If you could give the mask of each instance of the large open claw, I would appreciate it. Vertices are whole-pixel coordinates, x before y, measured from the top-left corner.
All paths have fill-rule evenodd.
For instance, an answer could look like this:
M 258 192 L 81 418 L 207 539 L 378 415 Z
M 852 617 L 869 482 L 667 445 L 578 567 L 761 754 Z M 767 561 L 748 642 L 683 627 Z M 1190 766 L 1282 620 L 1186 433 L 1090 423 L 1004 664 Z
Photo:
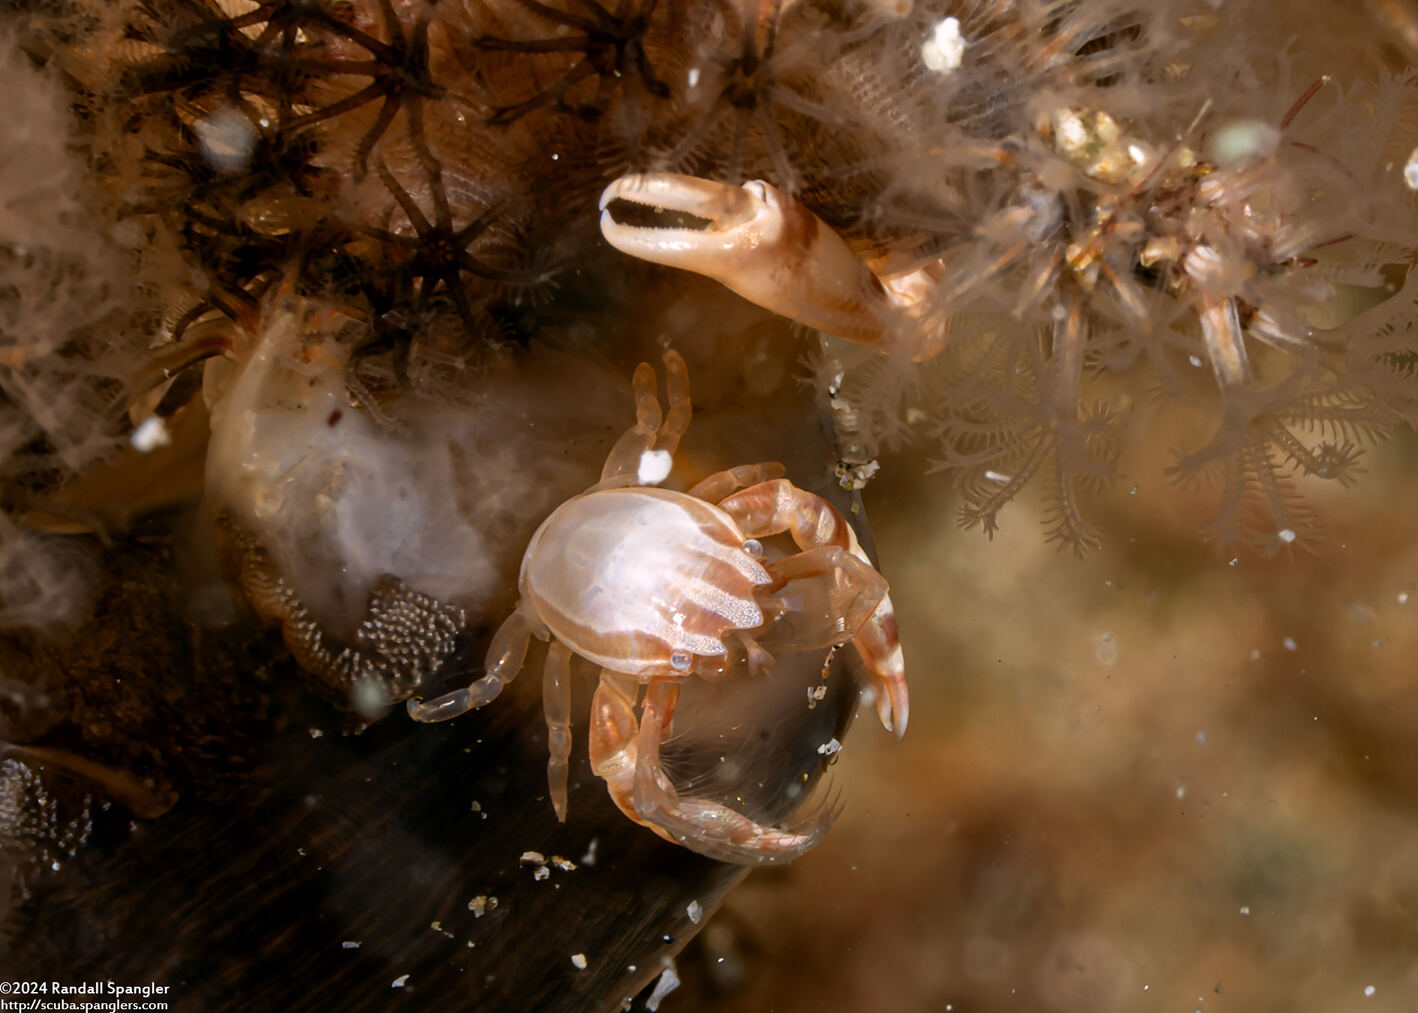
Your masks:
M 795 826 L 779 827 L 761 824 L 740 812 L 713 801 L 681 797 L 661 767 L 659 745 L 671 723 L 680 688 L 669 680 L 652 681 L 647 687 L 640 720 L 635 713 L 637 686 L 634 678 L 604 669 L 593 699 L 589 747 L 593 771 L 605 780 L 611 799 L 627 817 L 669 841 L 717 860 L 746 865 L 784 864 L 816 847 L 837 815 L 831 803 L 806 816 Z
M 920 315 L 920 280 L 913 275 L 901 282 L 884 282 L 873 274 L 845 242 L 802 203 L 760 180 L 737 186 L 671 173 L 647 173 L 620 177 L 605 190 L 600 200 L 602 234 L 618 250 L 648 261 L 705 275 L 758 305 L 808 326 L 858 343 L 907 351 L 918 362 L 939 352 L 944 327 L 927 324 Z

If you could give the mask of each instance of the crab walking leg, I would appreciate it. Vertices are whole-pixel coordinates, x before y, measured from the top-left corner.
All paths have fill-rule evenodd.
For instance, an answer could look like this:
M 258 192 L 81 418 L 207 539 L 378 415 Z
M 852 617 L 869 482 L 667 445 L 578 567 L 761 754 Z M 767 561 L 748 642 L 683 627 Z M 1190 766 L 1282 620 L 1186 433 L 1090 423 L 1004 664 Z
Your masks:
M 898 293 L 873 274 L 841 238 L 800 202 L 763 181 L 750 181 L 739 187 L 690 176 L 665 173 L 627 175 L 613 182 L 600 196 L 601 230 L 606 240 L 619 251 L 658 264 L 702 274 L 717 281 L 749 301 L 802 324 L 855 342 L 889 348 L 907 344 L 919 360 L 939 352 L 938 343 L 921 334 L 921 324 L 907 303 L 920 297 L 913 290 Z M 661 213 L 676 212 L 707 222 L 703 225 L 631 225 L 616 221 L 615 202 L 642 205 Z
M 680 798 L 659 765 L 659 745 L 672 718 L 679 691 L 678 684 L 667 680 L 651 681 L 646 691 L 640 723 L 634 714 L 638 683 L 631 677 L 603 669 L 593 703 L 590 736 L 590 753 L 593 770 L 607 782 L 610 797 L 625 815 L 669 841 L 721 860 L 770 864 L 791 860 L 815 846 L 827 829 L 828 820 L 815 821 L 801 832 L 759 825 L 742 814 L 713 802 Z
M 776 462 L 765 462 L 759 464 L 739 466 L 715 473 L 705 478 L 688 490 L 687 495 L 712 503 L 716 503 L 739 489 L 782 476 L 785 470 L 783 464 Z
M 547 775 L 549 795 L 559 822 L 565 822 L 568 807 L 567 790 L 569 759 L 572 744 L 570 724 L 571 698 L 571 655 L 567 648 L 553 638 L 549 645 L 544 667 L 542 695 L 545 719 L 548 731 L 548 754 Z
M 682 435 L 690 423 L 692 414 L 687 369 L 684 358 L 672 348 L 664 353 L 669 412 L 663 416 L 658 398 L 655 371 L 649 363 L 641 362 L 633 375 L 633 386 L 637 416 L 635 425 L 620 437 L 606 459 L 598 488 L 629 484 L 657 484 L 668 472 L 668 467 Z M 647 465 L 653 469 L 660 461 L 664 473 L 653 481 L 645 473 Z M 647 462 L 645 454 L 654 451 L 657 462 Z
M 490 703 L 519 672 L 523 664 L 533 628 L 520 607 L 508 617 L 494 634 L 485 659 L 485 674 L 466 687 L 426 701 L 410 699 L 407 704 L 408 715 L 416 721 L 428 723 L 445 721 Z
M 804 550 L 835 545 L 871 566 L 848 522 L 836 508 L 817 495 L 797 488 L 785 479 L 777 479 L 742 490 L 717 504 L 734 519 L 747 537 L 758 538 L 789 532 L 798 546 Z M 884 594 L 870 616 L 852 640 L 877 688 L 877 710 L 883 726 L 898 736 L 904 735 L 909 715 L 908 693 L 894 610 L 888 594 Z
M 634 807 L 640 818 L 664 837 L 719 860 L 742 862 L 747 858 L 763 865 L 786 861 L 814 848 L 828 828 L 830 817 L 811 821 L 801 828 L 787 829 L 762 825 L 737 811 L 712 801 L 680 798 L 659 762 L 659 744 L 668 737 L 666 732 L 677 704 L 680 688 L 677 682 L 658 680 L 647 685 L 638 736 L 633 795 Z
M 855 637 L 872 616 L 887 592 L 887 582 L 875 569 L 845 548 L 830 544 L 787 556 L 766 565 L 773 584 L 758 588 L 758 600 L 764 612 L 775 620 L 763 640 L 775 649 L 802 651 L 837 646 Z

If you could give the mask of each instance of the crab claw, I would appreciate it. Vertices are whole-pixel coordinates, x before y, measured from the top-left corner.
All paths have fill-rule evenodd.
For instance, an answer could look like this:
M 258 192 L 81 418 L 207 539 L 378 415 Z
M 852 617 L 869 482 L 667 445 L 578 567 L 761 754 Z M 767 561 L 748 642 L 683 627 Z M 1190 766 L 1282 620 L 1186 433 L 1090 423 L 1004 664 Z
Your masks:
M 940 340 L 923 337 L 921 320 L 915 309 L 920 297 L 913 288 L 911 296 L 876 277 L 835 232 L 800 202 L 759 179 L 735 186 L 690 176 L 658 172 L 623 176 L 611 184 L 600 197 L 601 229 L 606 240 L 618 250 L 644 260 L 705 275 L 752 302 L 803 325 L 859 343 L 891 349 L 905 346 L 918 361 L 939 352 Z

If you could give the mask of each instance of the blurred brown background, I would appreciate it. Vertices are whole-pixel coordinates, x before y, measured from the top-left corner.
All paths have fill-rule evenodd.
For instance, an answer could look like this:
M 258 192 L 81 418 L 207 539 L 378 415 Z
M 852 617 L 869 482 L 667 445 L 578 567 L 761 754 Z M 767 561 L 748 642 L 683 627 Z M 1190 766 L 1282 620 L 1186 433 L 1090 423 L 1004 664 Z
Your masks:
M 849 739 L 837 769 L 847 808 L 823 847 L 784 871 L 750 876 L 681 962 L 689 983 L 674 1010 L 1410 1010 L 1418 1000 L 1418 769 L 1413 749 L 1418 723 L 1418 520 L 1412 483 L 1418 445 L 1410 435 L 1369 455 L 1369 473 L 1357 490 L 1310 489 L 1330 536 L 1317 553 L 1265 561 L 1217 555 L 1197 542 L 1205 504 L 1164 484 L 1120 489 L 1108 500 L 1105 547 L 1082 560 L 1057 552 L 1038 537 L 1038 504 L 1013 505 L 995 542 L 952 528 L 949 490 L 921 479 L 919 461 L 895 460 L 866 496 L 903 630 L 913 701 L 912 730 L 899 744 L 863 723 Z M 1158 432 L 1137 451 L 1165 455 L 1169 440 Z

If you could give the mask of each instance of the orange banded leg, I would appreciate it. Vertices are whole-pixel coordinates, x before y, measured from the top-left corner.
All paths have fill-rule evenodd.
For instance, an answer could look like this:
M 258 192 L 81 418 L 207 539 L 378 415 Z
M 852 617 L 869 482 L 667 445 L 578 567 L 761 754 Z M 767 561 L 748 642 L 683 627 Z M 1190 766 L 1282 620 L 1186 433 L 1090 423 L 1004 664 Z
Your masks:
M 549 645 L 544 667 L 542 696 L 545 720 L 548 731 L 548 755 L 547 776 L 549 793 L 558 821 L 565 822 L 567 811 L 567 788 L 571 739 L 570 719 L 571 701 L 571 652 L 554 638 Z
M 805 551 L 833 545 L 871 566 L 847 520 L 832 504 L 812 493 L 799 489 L 783 478 L 756 484 L 721 501 L 718 505 L 733 518 L 746 536 L 754 539 L 789 532 L 798 546 Z M 909 718 L 909 700 L 894 610 L 888 594 L 884 594 L 852 640 L 875 687 L 878 714 L 883 726 L 898 736 L 903 735 Z
M 604 669 L 593 702 L 589 749 L 593 770 L 606 781 L 611 799 L 627 817 L 669 841 L 718 860 L 746 864 L 771 864 L 789 861 L 818 844 L 831 819 L 820 817 L 799 828 L 784 829 L 760 825 L 741 813 L 714 802 L 680 797 L 660 765 L 659 746 L 673 716 L 679 693 L 678 683 L 659 679 L 648 684 L 639 723 L 634 712 L 638 684 L 634 678 Z
M 776 462 L 765 462 L 757 464 L 740 466 L 718 472 L 708 476 L 688 490 L 688 495 L 712 503 L 717 503 L 735 491 L 765 481 L 781 477 L 784 473 L 783 464 Z
M 756 588 L 756 597 L 765 615 L 774 621 L 760 639 L 770 649 L 805 651 L 837 646 L 850 640 L 865 625 L 887 592 L 887 583 L 875 569 L 848 550 L 834 545 L 810 549 L 772 562 L 766 566 L 773 583 Z

